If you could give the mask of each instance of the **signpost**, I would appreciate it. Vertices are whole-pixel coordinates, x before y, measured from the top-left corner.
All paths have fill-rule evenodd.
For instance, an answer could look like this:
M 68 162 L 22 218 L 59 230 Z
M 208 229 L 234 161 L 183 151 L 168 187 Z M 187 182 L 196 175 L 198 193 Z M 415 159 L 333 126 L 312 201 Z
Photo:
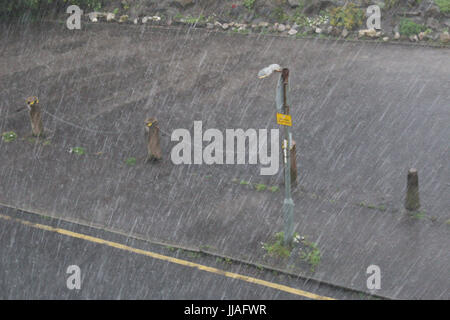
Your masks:
M 287 245 L 292 242 L 293 234 L 293 215 L 294 203 L 291 196 L 291 167 L 290 169 L 291 162 L 290 158 L 292 142 L 292 136 L 290 132 L 290 129 L 292 125 L 292 120 L 289 111 L 289 107 L 287 101 L 288 90 L 289 70 L 288 68 L 282 68 L 280 79 L 282 83 L 282 91 L 281 93 L 283 105 L 283 114 L 277 113 L 277 122 L 285 127 L 285 136 L 283 144 L 285 179 L 285 198 L 283 204 L 284 228 L 284 244 Z
M 281 68 L 279 65 L 273 64 L 261 70 L 258 74 L 259 78 L 265 78 L 274 72 L 281 72 L 280 78 L 278 80 L 276 92 L 276 97 L 277 123 L 285 127 L 285 135 L 282 146 L 283 150 L 283 155 L 285 179 L 285 198 L 283 204 L 284 230 L 284 244 L 287 245 L 291 244 L 293 237 L 293 215 L 294 203 L 291 194 L 291 160 L 292 136 L 290 129 L 292 126 L 292 119 L 289 113 L 288 97 L 289 79 L 289 68 Z

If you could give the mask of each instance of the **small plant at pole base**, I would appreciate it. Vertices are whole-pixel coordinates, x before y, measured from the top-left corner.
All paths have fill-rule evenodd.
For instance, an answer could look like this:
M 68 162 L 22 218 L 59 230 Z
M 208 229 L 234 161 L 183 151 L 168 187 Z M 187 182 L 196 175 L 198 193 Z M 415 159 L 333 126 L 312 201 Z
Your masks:
M 274 243 L 264 243 L 262 246 L 263 249 L 266 250 L 268 255 L 271 256 L 276 256 L 281 258 L 285 258 L 289 257 L 293 248 L 292 245 L 285 245 L 284 242 L 284 232 L 279 232 L 275 234 L 275 238 L 273 242 Z

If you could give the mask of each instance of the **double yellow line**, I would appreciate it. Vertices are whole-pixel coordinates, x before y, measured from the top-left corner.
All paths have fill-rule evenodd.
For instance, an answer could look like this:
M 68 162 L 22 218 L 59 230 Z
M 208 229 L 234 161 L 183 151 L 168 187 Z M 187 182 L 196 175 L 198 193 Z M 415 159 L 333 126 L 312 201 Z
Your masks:
M 70 231 L 65 229 L 57 228 L 20 219 L 13 218 L 6 215 L 0 214 L 0 218 L 4 220 L 11 220 L 30 227 L 56 233 L 61 234 L 66 236 L 104 245 L 130 252 L 154 258 L 159 260 L 166 261 L 187 267 L 196 268 L 203 271 L 220 275 L 230 278 L 239 280 L 275 289 L 296 295 L 316 300 L 334 300 L 334 299 L 298 289 L 275 283 L 235 273 L 229 272 L 215 268 L 172 257 L 163 255 L 153 252 L 135 248 L 118 243 L 87 235 Z

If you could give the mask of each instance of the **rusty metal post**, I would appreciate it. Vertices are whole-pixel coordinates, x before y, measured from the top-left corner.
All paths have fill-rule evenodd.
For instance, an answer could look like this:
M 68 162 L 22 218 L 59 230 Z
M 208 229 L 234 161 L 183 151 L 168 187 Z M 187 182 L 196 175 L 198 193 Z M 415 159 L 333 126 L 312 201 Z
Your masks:
M 284 244 L 289 246 L 292 242 L 293 238 L 293 217 L 294 203 L 291 194 L 291 153 L 292 137 L 289 126 L 285 126 L 285 139 L 283 143 L 284 147 L 285 192 L 285 198 L 283 204 L 284 228 Z M 283 110 L 285 115 L 290 115 L 287 96 L 288 94 L 289 72 L 289 68 L 283 68 L 281 72 L 281 76 L 283 88 Z
M 33 136 L 39 137 L 44 135 L 44 127 L 42 122 L 41 109 L 39 105 L 39 101 L 37 97 L 33 96 L 34 97 L 28 97 L 26 101 L 29 111 L 31 121 L 32 131 Z
M 147 143 L 147 157 L 146 162 L 156 160 L 162 160 L 162 153 L 160 145 L 160 134 L 157 119 L 152 117 L 145 120 L 145 130 L 146 128 L 148 142 Z
M 417 169 L 413 168 L 412 168 L 408 171 L 407 180 L 407 186 L 405 204 L 405 208 L 412 211 L 420 208 L 419 189 L 418 177 L 418 173 Z
M 291 140 L 291 145 L 290 150 L 291 156 L 290 154 L 291 164 L 290 168 L 291 178 L 291 185 L 293 186 L 297 185 L 297 170 L 296 151 L 296 144 L 295 140 Z

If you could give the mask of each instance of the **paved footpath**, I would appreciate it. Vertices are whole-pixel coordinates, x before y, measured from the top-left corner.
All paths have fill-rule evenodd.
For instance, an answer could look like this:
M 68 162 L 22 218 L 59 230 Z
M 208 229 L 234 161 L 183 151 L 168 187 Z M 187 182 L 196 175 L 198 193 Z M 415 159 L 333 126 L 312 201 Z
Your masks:
M 380 266 L 382 282 L 378 295 L 395 298 L 450 299 L 449 287 L 450 243 L 449 150 L 450 50 L 403 45 L 294 39 L 270 36 L 247 36 L 180 28 L 154 28 L 147 26 L 87 25 L 80 31 L 68 31 L 63 24 L 5 26 L 0 29 L 0 132 L 15 131 L 19 138 L 12 142 L 0 142 L 0 201 L 3 205 L 170 245 L 195 248 L 261 265 L 270 265 L 301 276 L 367 292 L 367 266 Z M 178 127 L 192 131 L 194 121 L 202 121 L 203 129 L 214 128 L 223 131 L 228 128 L 276 128 L 274 102 L 276 79 L 257 79 L 258 70 L 272 63 L 278 63 L 291 69 L 290 97 L 294 136 L 298 149 L 299 184 L 293 193 L 295 208 L 294 227 L 296 232 L 317 244 L 321 259 L 315 269 L 297 257 L 281 260 L 268 257 L 261 245 L 282 229 L 283 169 L 276 176 L 260 176 L 260 165 L 173 165 L 169 152 L 175 144 L 167 135 L 162 136 L 163 162 L 144 165 L 145 147 L 142 124 L 146 117 L 157 116 L 161 130 L 169 134 Z M 47 140 L 37 142 L 29 137 L 30 127 L 27 113 L 22 111 L 26 97 L 37 94 L 44 109 L 44 125 L 50 131 Z M 407 169 L 415 166 L 419 171 L 421 210 L 410 215 L 403 208 Z M 68 152 L 74 147 L 85 148 L 84 156 Z M 136 157 L 137 164 L 131 167 L 125 161 Z

